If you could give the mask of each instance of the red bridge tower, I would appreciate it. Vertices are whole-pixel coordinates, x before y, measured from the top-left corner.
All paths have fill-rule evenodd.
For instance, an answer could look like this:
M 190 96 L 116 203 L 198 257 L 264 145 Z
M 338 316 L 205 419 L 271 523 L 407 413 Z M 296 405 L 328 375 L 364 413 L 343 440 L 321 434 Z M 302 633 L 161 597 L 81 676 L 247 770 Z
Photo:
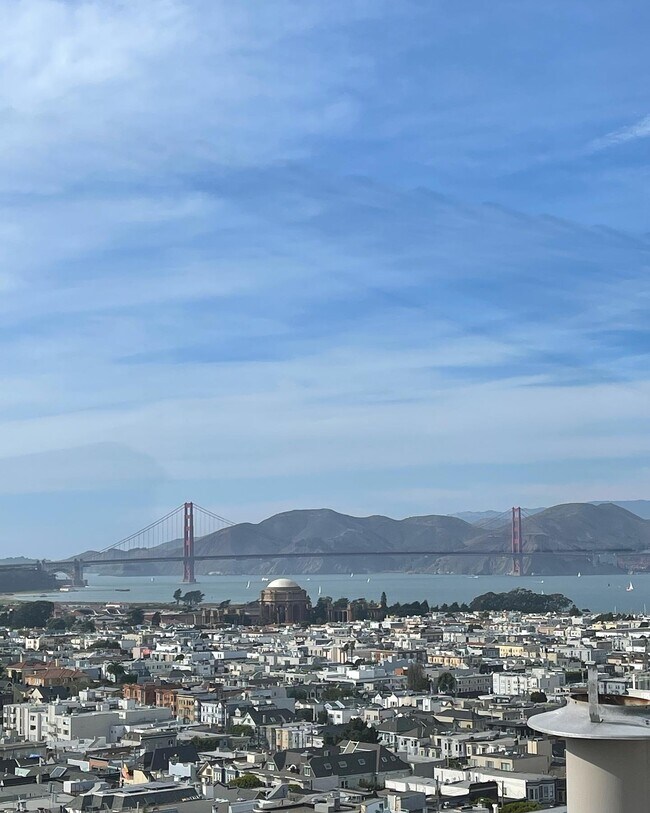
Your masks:
M 195 575 L 194 546 L 194 507 L 192 502 L 186 502 L 184 505 L 184 517 L 183 562 L 184 568 L 183 579 L 183 583 L 193 584 L 196 582 Z
M 522 576 L 522 528 L 521 507 L 512 507 L 512 533 L 511 537 L 512 549 L 512 574 L 516 576 Z

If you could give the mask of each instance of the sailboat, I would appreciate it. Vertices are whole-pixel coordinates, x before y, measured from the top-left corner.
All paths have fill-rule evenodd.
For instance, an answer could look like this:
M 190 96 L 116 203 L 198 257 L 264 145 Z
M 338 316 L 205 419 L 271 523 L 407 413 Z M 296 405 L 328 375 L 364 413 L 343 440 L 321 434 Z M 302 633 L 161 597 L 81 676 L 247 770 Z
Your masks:
M 250 584 L 251 584 L 250 580 L 248 580 L 246 585 L 246 589 L 249 589 L 250 588 Z
M 577 577 L 581 577 L 581 572 L 579 571 L 578 570 Z
M 319 584 L 318 593 L 319 597 L 320 596 L 322 592 L 322 588 Z
M 629 584 L 626 589 L 627 592 L 630 592 L 634 590 L 634 587 L 631 581 L 630 580 Z
M 367 583 L 370 583 L 371 580 L 369 576 L 367 579 Z
M 353 577 L 354 575 L 354 574 L 352 571 L 350 574 L 351 579 Z

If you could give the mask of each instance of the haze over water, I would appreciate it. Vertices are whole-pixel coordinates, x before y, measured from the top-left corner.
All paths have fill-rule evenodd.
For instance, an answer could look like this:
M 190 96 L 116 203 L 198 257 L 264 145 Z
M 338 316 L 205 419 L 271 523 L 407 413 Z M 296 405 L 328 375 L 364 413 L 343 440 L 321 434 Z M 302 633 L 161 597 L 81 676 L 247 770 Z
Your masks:
M 469 602 L 476 596 L 489 591 L 502 592 L 521 587 L 540 593 L 561 593 L 569 597 L 578 607 L 600 612 L 643 612 L 646 604 L 650 607 L 650 574 L 642 575 L 547 576 L 543 577 L 477 576 L 391 573 L 353 575 L 328 574 L 312 575 L 287 575 L 307 590 L 313 602 L 317 601 L 320 587 L 322 596 L 355 598 L 362 597 L 378 601 L 383 590 L 387 593 L 388 604 L 427 600 L 433 605 Z M 101 576 L 87 573 L 88 586 L 84 590 L 65 592 L 21 594 L 17 598 L 32 600 L 44 596 L 53 601 L 81 603 L 86 602 L 170 602 L 176 588 L 194 589 L 181 584 L 180 576 L 130 577 Z M 202 576 L 195 587 L 205 593 L 205 602 L 214 603 L 229 599 L 234 603 L 255 600 L 266 583 L 258 575 Z M 631 580 L 634 588 L 630 593 L 626 590 Z

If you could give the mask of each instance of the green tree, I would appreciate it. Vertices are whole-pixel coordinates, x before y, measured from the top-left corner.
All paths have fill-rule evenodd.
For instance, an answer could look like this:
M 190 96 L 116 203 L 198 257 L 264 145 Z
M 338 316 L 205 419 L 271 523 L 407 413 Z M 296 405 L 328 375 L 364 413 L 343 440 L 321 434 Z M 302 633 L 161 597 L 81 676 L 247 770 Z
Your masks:
M 533 691 L 530 696 L 531 702 L 536 703 L 546 703 L 548 699 L 546 694 L 542 691 Z
M 143 623 L 145 618 L 145 614 L 143 609 L 139 607 L 131 607 L 127 616 L 128 623 L 132 626 L 138 626 Z
M 319 597 L 311 612 L 311 621 L 314 623 L 321 623 L 327 621 L 328 609 L 328 604 L 332 601 L 331 597 Z
M 91 650 L 120 650 L 120 645 L 118 641 L 113 639 L 98 639 L 91 644 L 88 648 Z
M 69 617 L 52 617 L 48 619 L 46 626 L 47 630 L 52 631 L 68 631 L 74 624 L 74 619 Z
M 257 777 L 252 774 L 244 774 L 239 777 L 231 781 L 230 784 L 233 787 L 249 789 L 253 789 L 263 787 L 264 783 Z
M 157 612 L 154 612 L 151 618 L 151 625 L 157 627 L 161 626 L 161 621 L 162 617 L 160 611 L 155 611 Z
M 228 732 L 230 734 L 233 736 L 248 737 L 253 737 L 255 733 L 253 727 L 243 724 L 234 724 L 229 727 Z
M 194 591 L 189 591 L 182 596 L 181 601 L 188 607 L 194 607 L 201 603 L 204 599 L 204 594 L 199 590 L 192 590 Z
M 176 604 L 179 605 L 181 600 L 183 596 L 182 590 L 179 588 L 174 591 L 173 595 L 173 599 L 174 599 Z
M 41 628 L 45 626 L 54 613 L 55 606 L 53 602 L 47 601 L 23 602 L 10 616 L 10 625 L 14 628 Z
M 418 661 L 410 664 L 407 670 L 407 687 L 409 690 L 418 692 L 427 690 L 430 684 L 423 667 Z
M 449 672 L 444 672 L 439 676 L 438 681 L 437 691 L 442 694 L 449 694 L 453 695 L 456 689 L 456 678 Z
M 531 813 L 542 810 L 541 806 L 538 803 L 529 801 L 516 801 L 504 805 L 501 809 L 501 813 Z
M 323 710 L 319 711 L 317 715 L 317 723 L 323 725 L 327 724 L 329 720 L 328 714 L 327 710 L 323 709 Z
M 91 620 L 87 619 L 78 623 L 77 627 L 80 632 L 85 633 L 92 633 L 96 632 L 96 627 L 95 623 Z
M 223 739 L 219 737 L 214 737 L 197 735 L 191 738 L 190 742 L 196 747 L 197 751 L 207 752 L 216 750 L 220 745 Z
M 337 685 L 328 686 L 321 694 L 322 699 L 331 701 L 343 699 L 352 695 L 352 688 L 348 685 L 341 685 L 337 684 Z
M 111 662 L 106 668 L 106 672 L 113 677 L 116 683 L 122 682 L 126 675 L 126 671 L 121 663 L 117 662 Z
M 366 724 L 361 718 L 356 717 L 351 719 L 349 723 L 344 727 L 338 741 L 349 740 L 356 742 L 377 743 L 379 739 L 379 735 L 376 729 Z
M 572 601 L 565 596 L 558 593 L 543 595 L 524 588 L 517 588 L 511 591 L 500 593 L 489 592 L 475 597 L 469 605 L 470 611 L 517 611 L 525 613 L 555 613 L 570 612 L 575 606 Z

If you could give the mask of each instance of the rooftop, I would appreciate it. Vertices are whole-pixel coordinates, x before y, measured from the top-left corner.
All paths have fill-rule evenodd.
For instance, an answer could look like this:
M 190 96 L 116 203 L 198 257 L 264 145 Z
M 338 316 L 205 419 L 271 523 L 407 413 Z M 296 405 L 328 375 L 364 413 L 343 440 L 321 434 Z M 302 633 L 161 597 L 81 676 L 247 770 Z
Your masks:
M 614 696 L 600 695 L 597 707 L 597 716 L 592 719 L 586 695 L 579 695 L 568 699 L 565 706 L 529 718 L 528 723 L 529 727 L 540 732 L 562 737 L 599 740 L 643 740 L 650 739 L 650 703 L 641 699 L 624 696 Z

